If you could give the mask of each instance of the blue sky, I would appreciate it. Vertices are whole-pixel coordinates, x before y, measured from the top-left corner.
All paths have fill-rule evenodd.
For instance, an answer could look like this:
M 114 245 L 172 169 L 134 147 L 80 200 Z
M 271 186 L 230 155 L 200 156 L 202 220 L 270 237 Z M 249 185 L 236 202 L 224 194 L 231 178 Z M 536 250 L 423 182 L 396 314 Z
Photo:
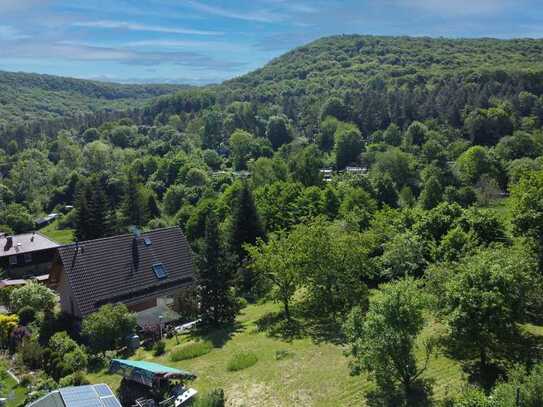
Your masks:
M 203 0 L 0 0 L 0 70 L 35 72 L 86 78 L 130 82 L 169 82 L 199 84 L 217 82 L 254 70 L 285 51 L 323 36 L 346 33 L 393 35 L 464 37 L 543 37 L 543 0 L 535 0 L 248 0 L 213 1 Z

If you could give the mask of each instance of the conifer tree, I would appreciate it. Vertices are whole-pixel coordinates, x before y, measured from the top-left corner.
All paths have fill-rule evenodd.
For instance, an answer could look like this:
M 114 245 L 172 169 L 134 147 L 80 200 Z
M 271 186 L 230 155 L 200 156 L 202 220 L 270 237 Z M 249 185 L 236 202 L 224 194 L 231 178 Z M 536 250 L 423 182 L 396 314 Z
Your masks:
M 231 252 L 236 256 L 240 263 L 246 255 L 243 245 L 248 243 L 254 245 L 259 237 L 261 238 L 266 236 L 260 220 L 252 193 L 247 183 L 244 183 L 232 205 L 232 219 L 229 236 L 229 244 Z
M 205 233 L 201 253 L 198 259 L 200 294 L 201 311 L 202 319 L 205 323 L 212 325 L 218 325 L 231 322 L 234 320 L 236 313 L 236 303 L 231 292 L 232 284 L 232 270 L 227 253 L 221 241 L 216 216 L 211 213 L 207 218 L 206 222 Z
M 75 206 L 76 214 L 75 225 L 75 237 L 80 241 L 96 239 L 112 235 L 114 232 L 114 227 L 112 215 L 102 181 L 97 176 L 93 176 L 90 181 L 81 182 L 78 187 L 78 191 Z
M 135 175 L 130 173 L 128 176 L 128 180 L 127 187 L 123 202 L 122 209 L 123 218 L 126 225 L 142 226 L 146 224 L 149 217 L 148 202 L 145 196 L 143 186 L 139 180 Z
M 89 193 L 90 191 L 87 184 L 81 181 L 79 185 L 78 185 L 75 204 L 75 236 L 78 241 L 88 240 L 90 233 L 91 226 L 90 225 L 90 213 L 88 203 Z

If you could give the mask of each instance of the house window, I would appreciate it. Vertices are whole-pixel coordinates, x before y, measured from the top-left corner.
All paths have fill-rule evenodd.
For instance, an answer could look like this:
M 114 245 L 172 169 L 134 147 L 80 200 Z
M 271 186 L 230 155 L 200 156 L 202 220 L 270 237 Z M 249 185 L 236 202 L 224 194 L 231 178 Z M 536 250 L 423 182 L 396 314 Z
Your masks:
M 161 263 L 157 263 L 152 265 L 152 267 L 156 277 L 159 279 L 163 279 L 167 277 L 167 272 L 163 264 Z
M 18 263 L 17 256 L 15 255 L 13 255 L 9 257 L 9 264 L 12 265 L 17 265 Z
M 25 252 L 24 257 L 25 264 L 27 264 L 32 262 L 32 253 L 26 253 Z

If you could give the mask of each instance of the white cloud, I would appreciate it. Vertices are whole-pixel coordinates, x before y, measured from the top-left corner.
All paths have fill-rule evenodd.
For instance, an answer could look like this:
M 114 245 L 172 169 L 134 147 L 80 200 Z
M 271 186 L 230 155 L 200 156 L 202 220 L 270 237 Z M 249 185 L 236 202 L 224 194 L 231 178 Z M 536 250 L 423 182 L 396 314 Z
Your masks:
M 194 35 L 222 35 L 225 33 L 214 31 L 200 30 L 185 28 L 177 28 L 162 26 L 151 25 L 121 21 L 105 20 L 99 20 L 95 21 L 81 21 L 73 23 L 72 26 L 93 28 L 112 29 L 118 29 L 134 31 L 156 32 L 163 33 L 185 34 Z
M 192 0 L 187 0 L 185 4 L 197 11 L 228 18 L 250 21 L 268 23 L 276 22 L 284 20 L 286 17 L 280 14 L 265 10 L 256 12 L 243 12 L 227 9 L 217 6 L 213 6 Z
M 18 40 L 26 38 L 28 38 L 28 36 L 22 33 L 16 29 L 10 26 L 2 25 L 0 25 L 0 40 L 9 41 Z

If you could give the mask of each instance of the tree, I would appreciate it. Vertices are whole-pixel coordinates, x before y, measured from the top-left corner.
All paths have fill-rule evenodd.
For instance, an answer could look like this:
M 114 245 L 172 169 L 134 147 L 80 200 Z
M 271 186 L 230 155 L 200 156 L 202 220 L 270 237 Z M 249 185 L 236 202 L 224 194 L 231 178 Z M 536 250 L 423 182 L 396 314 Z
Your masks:
M 236 198 L 232 204 L 232 216 L 228 240 L 229 246 L 232 253 L 236 255 L 238 262 L 244 258 L 246 253 L 243 247 L 246 244 L 254 245 L 258 238 L 263 238 L 265 234 L 252 194 L 248 184 L 244 183 Z
M 500 363 L 504 358 L 514 357 L 515 344 L 519 342 L 519 324 L 525 322 L 533 301 L 540 302 L 537 292 L 540 288 L 540 279 L 535 275 L 536 265 L 534 260 L 523 247 L 498 247 L 483 250 L 461 261 L 448 276 L 440 295 L 444 305 L 441 314 L 450 329 L 450 344 L 464 361 L 477 360 L 481 378 L 488 372 L 488 368 Z
M 250 133 L 244 130 L 238 129 L 231 134 L 229 141 L 229 145 L 231 152 L 231 156 L 234 168 L 236 171 L 246 170 L 248 163 L 251 158 L 255 159 L 261 156 L 271 156 L 272 151 L 271 146 L 267 140 L 257 139 Z
M 22 233 L 31 231 L 34 227 L 34 221 L 30 213 L 26 207 L 20 204 L 13 203 L 6 206 L 6 208 L 2 211 L 0 211 L 0 217 L 2 220 L 2 224 L 6 225 L 15 233 Z
M 382 270 L 381 273 L 382 277 L 388 280 L 409 276 L 420 277 L 423 273 L 428 263 L 429 251 L 424 241 L 415 233 L 409 231 L 407 232 L 395 235 L 392 239 L 383 245 L 383 253 L 380 260 Z
M 425 125 L 415 120 L 406 130 L 405 140 L 407 145 L 422 146 L 425 142 L 427 137 L 428 129 Z
M 290 302 L 300 283 L 300 256 L 299 249 L 296 245 L 296 240 L 292 238 L 286 232 L 271 235 L 267 243 L 261 240 L 258 241 L 256 245 L 248 248 L 249 254 L 251 261 L 251 267 L 259 276 L 268 280 L 272 283 L 273 287 L 272 295 L 274 300 L 282 303 L 285 316 L 287 320 L 291 320 Z
M 362 151 L 363 147 L 362 137 L 359 129 L 353 124 L 343 123 L 337 128 L 335 135 L 335 160 L 337 169 L 341 170 L 350 164 L 357 162 Z
M 128 174 L 126 193 L 123 200 L 122 211 L 125 225 L 144 226 L 149 219 L 148 192 L 135 175 L 132 174 Z
M 401 144 L 401 130 L 395 123 L 391 123 L 388 128 L 387 128 L 383 134 L 383 142 L 392 146 L 400 146 Z
M 317 142 L 319 149 L 325 152 L 329 152 L 333 149 L 334 145 L 334 136 L 340 122 L 334 117 L 328 116 L 321 122 L 320 131 L 317 137 Z
M 291 137 L 287 119 L 285 116 L 273 116 L 269 118 L 266 130 L 266 135 L 271 144 L 273 149 L 276 150 L 283 145 L 291 141 L 292 137 Z
M 17 315 L 10 315 L 0 314 L 0 343 L 2 347 L 6 347 L 9 342 L 10 336 L 14 329 L 18 326 L 19 320 Z
M 443 188 L 437 176 L 430 176 L 426 181 L 422 190 L 421 194 L 419 198 L 420 204 L 424 209 L 431 209 L 435 207 L 442 201 Z
M 78 184 L 76 196 L 75 209 L 75 236 L 79 241 L 90 240 L 109 236 L 114 233 L 114 226 L 113 215 L 111 211 L 109 202 L 105 193 L 104 184 L 103 180 L 97 176 L 93 176 L 88 180 L 83 180 Z
M 289 161 L 289 172 L 294 180 L 301 183 L 306 186 L 319 185 L 321 182 L 321 178 L 320 171 L 323 167 L 323 163 L 318 150 L 316 146 L 312 145 L 301 150 L 292 157 Z
M 40 311 L 48 311 L 53 309 L 57 302 L 57 298 L 55 294 L 52 290 L 41 284 L 34 282 L 30 282 L 23 286 L 15 289 L 10 293 L 9 308 L 16 313 L 25 307 L 30 307 Z
M 109 350 L 117 349 L 126 343 L 127 339 L 134 331 L 137 324 L 135 315 L 129 312 L 128 308 L 123 304 L 111 305 L 113 304 L 107 304 L 102 306 L 99 310 L 86 317 L 83 321 L 81 334 L 86 340 L 91 350 L 95 352 L 100 352 L 104 353 Z
M 204 148 L 210 149 L 214 149 L 218 148 L 220 144 L 223 140 L 223 124 L 222 115 L 218 112 L 212 111 L 207 113 L 206 113 L 203 119 L 204 123 L 202 137 L 202 144 Z
M 368 311 L 365 316 L 362 309 L 356 308 L 351 312 L 344 326 L 347 339 L 351 347 L 350 354 L 353 358 L 351 364 L 355 372 L 365 371 L 372 375 L 377 385 L 386 397 L 392 398 L 398 385 L 402 387 L 404 400 L 411 399 L 421 376 L 427 368 L 432 348 L 431 343 L 426 343 L 426 356 L 424 364 L 419 367 L 415 356 L 416 340 L 425 325 L 424 310 L 427 301 L 414 280 L 407 278 L 390 284 L 384 285 L 370 303 Z M 399 402 L 386 405 L 402 405 Z
M 350 116 L 350 112 L 348 107 L 345 104 L 342 99 L 334 96 L 329 98 L 322 107 L 320 116 L 321 120 L 325 120 L 327 117 L 331 116 L 343 121 L 349 120 Z
M 394 186 L 392 179 L 388 173 L 384 173 L 376 176 L 373 180 L 373 186 L 376 193 L 376 198 L 378 202 L 382 205 L 387 205 L 393 208 L 398 207 L 398 194 Z
M 205 233 L 200 256 L 198 258 L 199 279 L 200 293 L 200 308 L 202 320 L 206 323 L 212 325 L 219 325 L 232 322 L 234 320 L 237 310 L 235 299 L 232 294 L 232 266 L 220 237 L 216 216 L 211 213 L 206 219 Z

